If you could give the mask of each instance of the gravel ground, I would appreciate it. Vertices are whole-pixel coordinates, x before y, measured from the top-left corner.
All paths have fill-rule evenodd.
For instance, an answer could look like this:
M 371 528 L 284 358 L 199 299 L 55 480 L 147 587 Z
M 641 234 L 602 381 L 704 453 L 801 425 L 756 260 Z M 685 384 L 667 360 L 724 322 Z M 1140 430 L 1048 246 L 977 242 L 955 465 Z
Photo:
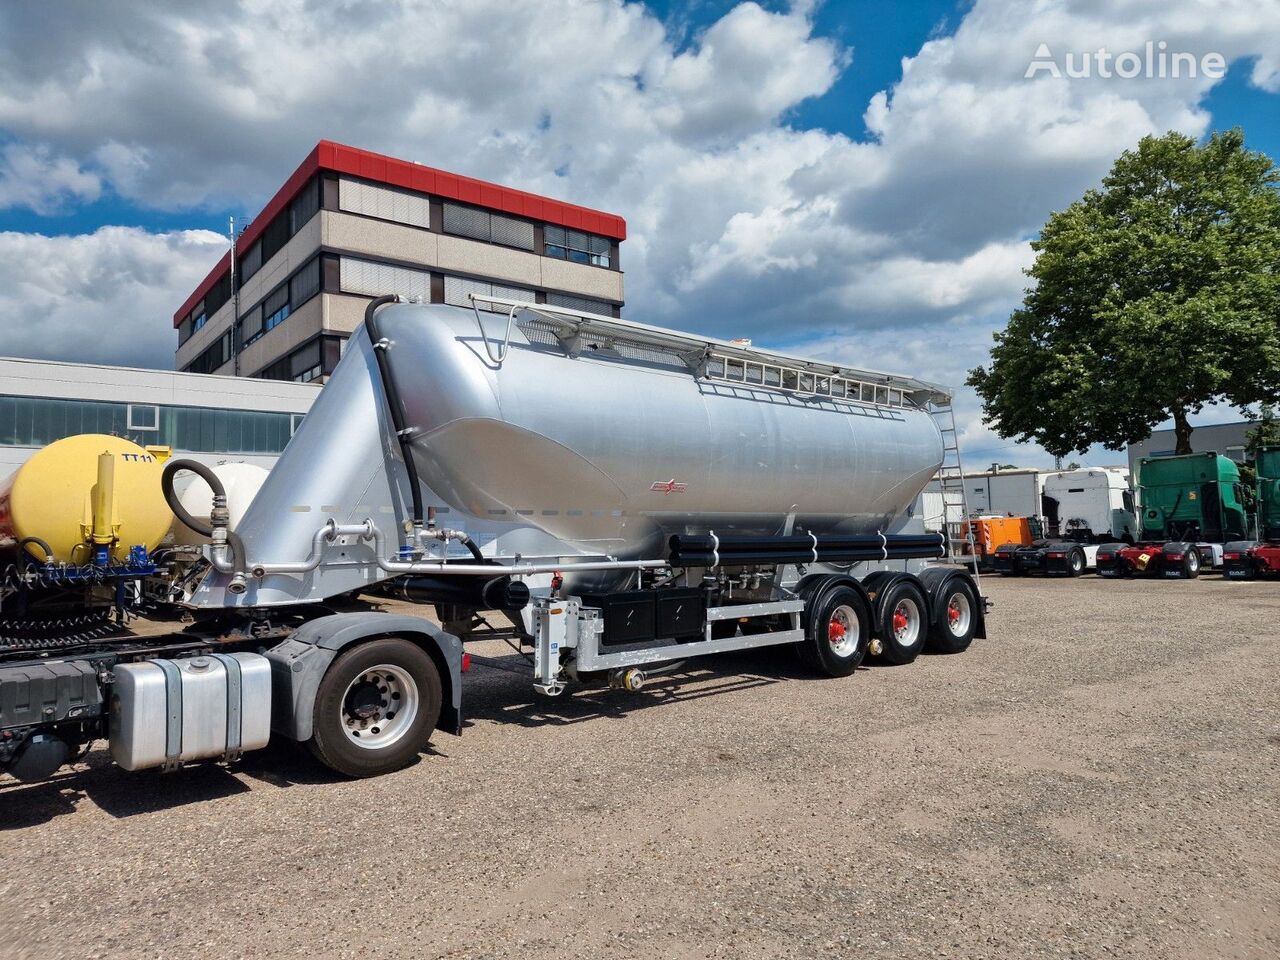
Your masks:
M 0 957 L 457 957 L 461 958 L 1044 957 L 1273 958 L 1280 955 L 1280 585 L 1220 582 L 1101 582 L 1089 576 L 1078 581 L 988 580 L 991 637 L 960 657 L 928 656 L 905 668 L 872 666 L 845 680 L 809 680 L 785 650 L 717 658 L 676 681 L 635 693 L 581 693 L 553 701 L 535 699 L 525 677 L 478 664 L 467 679 L 470 726 L 461 739 L 438 733 L 432 753 L 408 770 L 370 782 L 339 782 L 287 746 L 252 755 L 231 771 L 210 765 L 171 775 L 125 774 L 99 754 L 54 782 L 29 787 L 0 777 Z

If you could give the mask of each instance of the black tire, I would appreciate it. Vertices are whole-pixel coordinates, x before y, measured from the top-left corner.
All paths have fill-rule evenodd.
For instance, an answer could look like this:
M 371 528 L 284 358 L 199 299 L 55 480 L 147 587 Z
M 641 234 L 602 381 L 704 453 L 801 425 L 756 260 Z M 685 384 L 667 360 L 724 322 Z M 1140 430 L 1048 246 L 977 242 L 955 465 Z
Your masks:
M 1067 577 L 1074 578 L 1081 576 L 1085 571 L 1087 563 L 1084 551 L 1077 548 L 1070 551 L 1067 560 Z
M 956 654 L 966 651 L 974 638 L 977 629 L 979 604 L 976 593 L 970 583 L 962 579 L 957 578 L 949 581 L 935 598 L 935 611 L 929 634 L 928 645 L 931 652 L 943 654 Z
M 440 715 L 442 695 L 441 681 L 436 665 L 422 648 L 403 638 L 381 638 L 354 647 L 337 656 L 321 680 L 314 703 L 313 736 L 306 744 L 319 761 L 340 774 L 355 778 L 372 777 L 395 771 L 411 763 L 427 745 Z M 356 741 L 362 735 L 369 739 L 390 734 L 384 724 L 394 722 L 398 711 L 386 708 L 410 702 L 415 703 L 414 713 L 385 745 L 362 745 Z M 348 729 L 361 728 L 349 736 Z
M 1191 548 L 1185 554 L 1182 561 L 1182 577 L 1186 579 L 1194 579 L 1198 578 L 1201 568 L 1201 561 L 1199 553 L 1196 548 Z
M 870 606 L 862 592 L 846 584 L 841 584 L 818 592 L 814 599 L 817 603 L 806 610 L 805 621 L 806 638 L 796 645 L 801 660 L 814 671 L 829 677 L 843 677 L 852 674 L 864 659 L 871 632 Z M 856 636 L 852 634 L 856 626 Z
M 882 658 L 891 664 L 902 665 L 912 662 L 923 649 L 928 636 L 928 606 L 923 591 L 911 580 L 899 580 L 881 591 L 877 599 L 877 633 L 882 643 Z

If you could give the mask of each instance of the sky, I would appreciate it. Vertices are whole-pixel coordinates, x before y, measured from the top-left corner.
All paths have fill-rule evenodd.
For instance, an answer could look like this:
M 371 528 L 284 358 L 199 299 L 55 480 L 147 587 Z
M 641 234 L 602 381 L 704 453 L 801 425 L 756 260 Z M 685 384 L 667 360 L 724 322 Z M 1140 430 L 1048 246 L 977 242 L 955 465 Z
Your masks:
M 915 3 L 560 0 L 199 0 L 174 6 L 139 0 L 0 5 L 0 330 L 4 354 L 169 368 L 176 342 L 171 315 L 224 251 L 227 217 L 252 218 L 320 138 L 334 140 L 622 214 L 629 224 L 622 257 L 630 318 L 960 385 L 1023 296 L 1033 237 L 1049 215 L 1097 184 L 1117 155 L 1145 135 L 1177 130 L 1198 137 L 1240 125 L 1251 147 L 1280 158 L 1280 0 L 923 0 Z M 1149 43 L 1196 58 L 1196 76 L 1067 76 L 1068 59 L 1094 51 L 1141 54 Z M 976 396 L 962 387 L 955 403 L 966 464 L 1050 462 L 1042 449 L 1001 439 L 983 424 Z M 1093 449 L 1080 462 L 1120 462 L 1123 454 Z M 1227 65 L 1224 77 L 1199 67 L 1214 53 Z M 1234 419 L 1219 408 L 1202 419 Z

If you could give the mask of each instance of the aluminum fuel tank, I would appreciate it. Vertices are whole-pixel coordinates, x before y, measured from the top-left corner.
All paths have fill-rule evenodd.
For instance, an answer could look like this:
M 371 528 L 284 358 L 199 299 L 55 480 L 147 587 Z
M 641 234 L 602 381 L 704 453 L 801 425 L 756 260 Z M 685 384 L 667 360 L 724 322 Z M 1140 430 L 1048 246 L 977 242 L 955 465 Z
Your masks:
M 575 337 L 531 312 L 518 312 L 503 359 L 507 314 L 481 313 L 488 341 L 483 340 L 474 312 L 447 306 L 406 304 L 383 307 L 379 321 L 393 375 L 402 397 L 422 483 L 450 509 L 483 520 L 529 524 L 583 550 L 627 557 L 662 555 L 666 536 L 676 532 L 780 533 L 789 523 L 807 530 L 871 533 L 893 528 L 943 461 L 943 443 L 933 418 L 903 391 L 882 394 L 898 401 L 862 403 L 766 386 L 787 373 L 762 372 L 758 383 L 726 382 L 724 366 L 707 368 L 708 350 L 699 360 L 674 341 L 594 332 Z

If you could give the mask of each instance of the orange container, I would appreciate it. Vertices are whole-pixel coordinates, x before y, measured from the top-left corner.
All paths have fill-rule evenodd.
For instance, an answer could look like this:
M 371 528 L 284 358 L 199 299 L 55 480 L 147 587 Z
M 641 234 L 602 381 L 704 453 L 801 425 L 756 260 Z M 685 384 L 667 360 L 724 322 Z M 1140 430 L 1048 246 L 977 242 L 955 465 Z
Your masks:
M 989 559 L 1000 545 L 1011 543 L 1021 545 L 1030 545 L 1033 539 L 1028 517 L 982 516 L 966 522 L 962 529 L 962 535 L 967 537 L 972 528 L 976 553 L 980 558 Z

